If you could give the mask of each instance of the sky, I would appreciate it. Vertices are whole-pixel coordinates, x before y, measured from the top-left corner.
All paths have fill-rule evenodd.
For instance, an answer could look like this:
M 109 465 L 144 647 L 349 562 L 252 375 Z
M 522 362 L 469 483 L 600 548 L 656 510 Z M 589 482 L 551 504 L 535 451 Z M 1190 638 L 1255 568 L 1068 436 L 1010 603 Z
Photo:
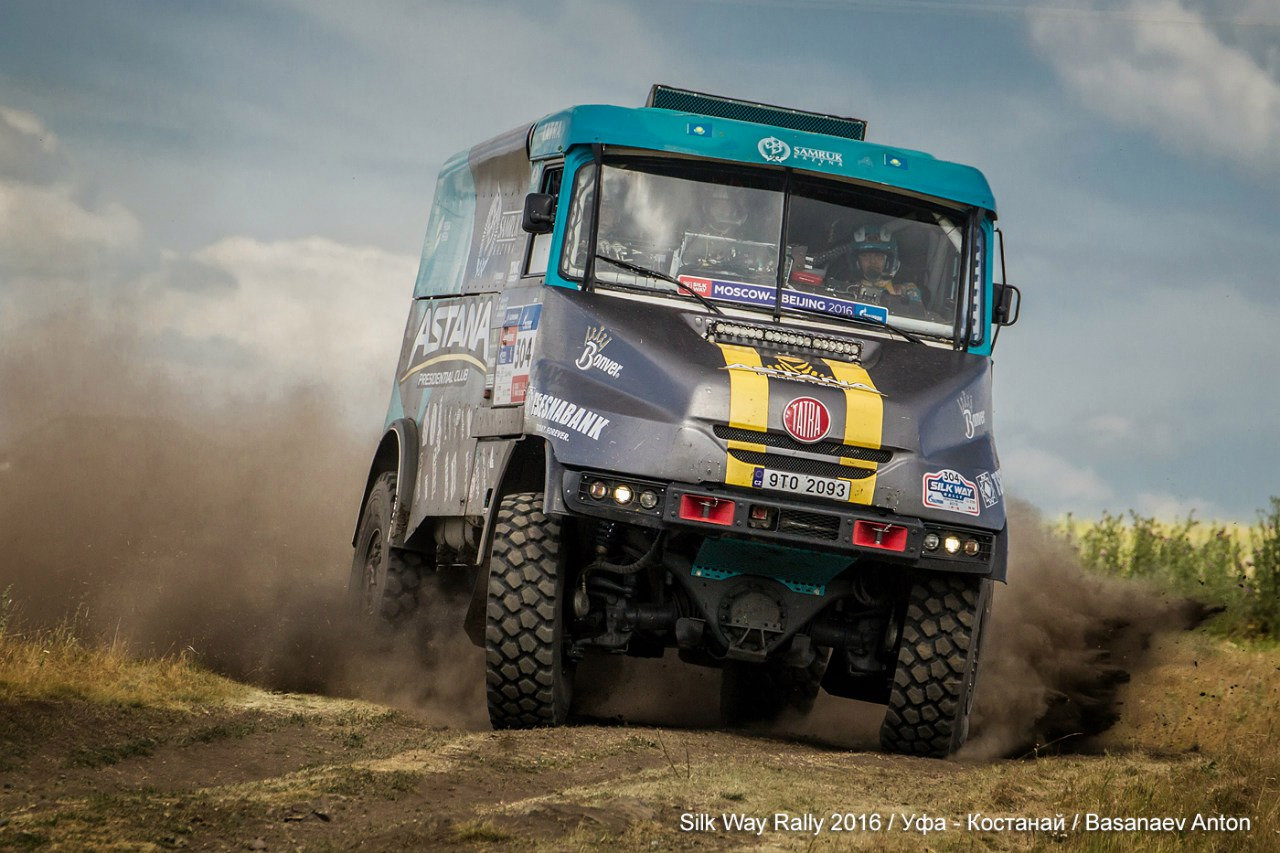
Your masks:
M 1005 236 L 1008 280 L 1023 289 L 1022 320 L 1001 333 L 995 352 L 994 424 L 1006 488 L 1053 516 L 1134 510 L 1145 515 L 1248 521 L 1280 490 L 1280 337 L 1280 214 L 1280 7 L 1272 0 L 948 0 L 552 0 L 536 3 L 303 0 L 199 2 L 0 0 L 0 360 L 17 333 L 69 304 L 104 325 L 128 322 L 133 346 L 218 393 L 245 394 L 295 382 L 330 388 L 339 415 L 375 432 L 381 424 L 438 168 L 454 152 L 575 103 L 642 105 L 652 82 L 869 120 L 868 139 L 976 166 L 993 187 Z M 17 425 L 0 410 L 0 441 Z M 72 359 L 70 371 L 91 371 L 92 359 Z

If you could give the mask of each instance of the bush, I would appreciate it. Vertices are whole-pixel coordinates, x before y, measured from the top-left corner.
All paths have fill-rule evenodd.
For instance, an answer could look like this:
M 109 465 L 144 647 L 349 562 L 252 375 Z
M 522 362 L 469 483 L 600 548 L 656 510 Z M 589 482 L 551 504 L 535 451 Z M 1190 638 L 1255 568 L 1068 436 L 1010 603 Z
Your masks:
M 1242 639 L 1280 639 L 1280 498 L 1272 497 L 1267 512 L 1260 512 L 1257 525 L 1242 531 L 1235 525 L 1206 525 L 1190 515 L 1180 522 L 1167 523 L 1131 511 L 1127 515 L 1105 512 L 1097 522 L 1080 522 L 1070 517 L 1058 530 L 1069 539 L 1086 568 L 1113 577 L 1149 579 L 1177 594 L 1195 598 L 1207 604 L 1225 606 L 1226 612 L 1209 625 L 1214 631 Z

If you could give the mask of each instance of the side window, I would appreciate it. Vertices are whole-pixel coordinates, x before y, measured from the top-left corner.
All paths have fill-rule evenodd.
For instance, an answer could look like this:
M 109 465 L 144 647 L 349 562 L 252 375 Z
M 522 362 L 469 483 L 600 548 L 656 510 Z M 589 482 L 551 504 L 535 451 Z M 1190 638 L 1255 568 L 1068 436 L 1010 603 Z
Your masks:
M 551 233 L 533 235 L 531 242 L 525 272 L 525 276 L 538 276 L 545 275 L 548 264 L 552 237 Z M 559 165 L 552 167 L 547 167 L 542 178 L 540 192 L 548 194 L 558 199 L 563 171 L 563 167 Z

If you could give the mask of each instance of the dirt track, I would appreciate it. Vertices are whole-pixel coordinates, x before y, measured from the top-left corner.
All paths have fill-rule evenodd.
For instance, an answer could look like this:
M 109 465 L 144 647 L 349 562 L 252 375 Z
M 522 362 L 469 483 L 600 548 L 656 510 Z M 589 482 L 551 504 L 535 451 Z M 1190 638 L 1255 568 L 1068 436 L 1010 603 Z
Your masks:
M 1161 661 L 1122 692 L 1127 717 L 1091 745 L 1094 755 L 1027 756 L 1020 760 L 942 761 L 886 756 L 856 744 L 874 734 L 873 713 L 847 720 L 850 745 L 834 746 L 796 735 L 730 733 L 679 726 L 580 725 L 557 730 L 498 732 L 435 725 L 418 715 L 364 702 L 250 690 L 231 704 L 172 711 L 63 700 L 0 705 L 0 849 L 392 850 L 439 849 L 967 849 L 1088 848 L 1103 837 L 1069 830 L 1074 815 L 1136 808 L 1139 814 L 1250 816 L 1250 832 L 1116 835 L 1124 850 L 1150 842 L 1209 849 L 1274 849 L 1278 839 L 1273 780 L 1252 791 L 1213 750 L 1224 720 L 1245 721 L 1234 737 L 1243 738 L 1275 718 L 1274 656 L 1215 650 L 1200 636 L 1163 640 Z M 972 815 L 1047 819 L 1063 814 L 1067 830 L 985 831 L 968 825 Z M 767 819 L 763 833 L 725 827 L 726 813 Z M 861 821 L 853 833 L 832 828 L 835 812 Z M 820 706 L 821 718 L 796 726 L 831 725 L 837 719 Z M 777 826 L 779 812 L 808 825 Z

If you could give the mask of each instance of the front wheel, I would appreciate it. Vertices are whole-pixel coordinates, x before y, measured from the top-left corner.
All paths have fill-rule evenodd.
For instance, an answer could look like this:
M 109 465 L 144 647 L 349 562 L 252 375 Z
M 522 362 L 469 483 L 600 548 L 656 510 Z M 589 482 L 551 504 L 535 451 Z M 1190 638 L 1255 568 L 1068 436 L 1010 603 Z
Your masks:
M 992 580 L 962 576 L 935 576 L 917 580 L 911 585 L 903 621 L 896 669 L 890 691 L 888 706 L 880 735 L 882 747 L 891 752 L 942 758 L 953 754 L 967 740 L 970 712 L 977 675 L 982 633 L 990 611 Z
M 396 474 L 386 471 L 377 478 L 364 504 L 348 585 L 348 593 L 351 610 L 358 620 L 371 627 L 399 627 L 410 619 L 418 607 L 418 593 L 424 575 L 428 570 L 426 559 L 420 554 L 391 547 L 389 537 L 396 486 Z
M 490 721 L 495 729 L 560 726 L 567 720 L 572 696 L 573 664 L 565 655 L 566 587 L 565 552 L 560 521 L 543 513 L 543 493 L 523 493 L 504 497 L 498 509 L 491 550 L 486 611 L 486 692 Z

